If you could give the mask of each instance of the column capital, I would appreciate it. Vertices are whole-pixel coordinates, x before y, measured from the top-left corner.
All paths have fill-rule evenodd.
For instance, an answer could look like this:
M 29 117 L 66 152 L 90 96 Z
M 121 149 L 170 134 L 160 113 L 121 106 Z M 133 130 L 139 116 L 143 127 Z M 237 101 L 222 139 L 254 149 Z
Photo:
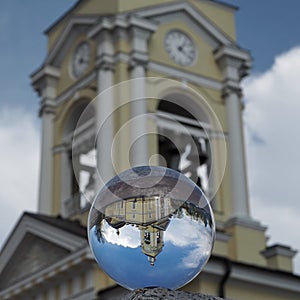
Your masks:
M 215 50 L 214 55 L 216 61 L 220 67 L 222 71 L 224 78 L 232 80 L 239 81 L 250 73 L 251 65 L 252 60 L 249 51 L 236 47 L 223 45 Z
M 106 70 L 113 71 L 115 70 L 115 66 L 114 57 L 111 55 L 103 53 L 97 58 L 96 63 L 96 68 L 99 70 Z
M 106 44 L 104 43 L 108 41 L 110 42 L 112 38 L 112 30 L 114 29 L 115 25 L 112 19 L 105 18 L 103 19 L 102 19 L 100 23 L 99 23 L 90 30 L 87 35 L 89 37 L 87 38 L 93 39 L 96 43 L 97 45 L 102 44 Z M 107 48 L 104 50 L 108 50 Z
M 40 108 L 39 111 L 39 117 L 41 117 L 46 114 L 51 114 L 55 115 L 55 104 L 53 100 L 51 99 L 43 99 L 41 102 Z
M 97 51 L 96 68 L 99 70 L 105 70 L 114 71 L 114 54 L 115 50 L 114 49 L 113 34 L 112 30 L 114 29 L 116 25 L 113 19 L 107 18 L 103 18 L 101 22 L 92 28 L 88 34 L 88 37 L 94 39 L 97 45 Z
M 141 35 L 139 36 L 148 40 L 152 33 L 156 31 L 158 27 L 156 23 L 152 21 L 145 18 L 140 17 L 133 15 L 132 15 L 128 18 L 128 22 L 129 26 L 134 33 L 134 34 L 139 35 Z
M 239 83 L 239 82 L 232 80 L 228 79 L 230 80 L 226 80 L 223 82 L 222 95 L 223 99 L 227 100 L 226 99 L 227 97 L 232 94 L 236 94 L 240 100 L 243 96 L 242 90 Z
M 39 111 L 39 115 L 40 117 L 45 114 L 55 114 L 55 100 L 57 93 L 57 84 L 60 77 L 60 72 L 57 68 L 50 65 L 44 65 L 39 69 L 35 73 L 31 74 L 31 82 L 33 87 L 41 98 L 40 106 Z
M 31 83 L 33 87 L 38 94 L 40 96 L 45 97 L 44 93 L 47 87 L 50 87 L 56 89 L 57 83 L 60 77 L 60 73 L 59 69 L 50 65 L 42 65 L 39 69 L 30 75 L 31 79 Z
M 138 65 L 146 68 L 149 60 L 148 51 L 148 43 L 151 36 L 153 32 L 157 31 L 157 25 L 153 22 L 146 19 L 135 16 L 130 16 L 128 20 L 129 27 L 130 31 L 131 47 L 131 51 L 129 67 L 131 69 Z
M 128 69 L 131 70 L 138 66 L 140 66 L 144 68 L 145 69 L 147 68 L 149 60 L 148 55 L 142 53 L 135 52 L 131 54 L 129 62 Z

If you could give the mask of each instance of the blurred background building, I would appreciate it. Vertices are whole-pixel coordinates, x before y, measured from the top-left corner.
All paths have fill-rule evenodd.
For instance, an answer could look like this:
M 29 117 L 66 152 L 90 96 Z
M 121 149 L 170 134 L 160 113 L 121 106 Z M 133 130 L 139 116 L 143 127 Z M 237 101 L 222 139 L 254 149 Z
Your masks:
M 217 225 L 217 235 L 213 255 L 203 272 L 182 289 L 189 291 L 200 292 L 235 299 L 300 299 L 300 278 L 293 274 L 293 257 L 296 252 L 286 245 L 267 246 L 266 227 L 251 217 L 248 196 L 243 135 L 241 91 L 240 82 L 252 66 L 249 52 L 241 48 L 236 41 L 234 17 L 236 7 L 217 1 L 208 0 L 166 1 L 150 0 L 110 1 L 80 0 L 47 29 L 48 51 L 41 67 L 32 74 L 32 85 L 41 98 L 39 110 L 42 123 L 42 145 L 39 202 L 39 212 L 35 214 L 26 212 L 19 220 L 2 250 L 0 258 L 0 299 L 113 299 L 127 292 L 107 276 L 94 262 L 87 243 L 86 225 L 89 202 L 96 193 L 95 172 L 96 166 L 108 179 L 115 174 L 130 167 L 126 150 L 139 134 L 139 128 L 147 128 L 155 133 L 136 144 L 131 163 L 135 165 L 148 163 L 148 158 L 153 156 L 153 163 L 159 164 L 163 162 L 169 167 L 182 171 L 194 179 L 211 198 Z M 97 152 L 94 143 L 99 124 L 111 109 L 122 106 L 120 91 L 105 94 L 105 99 L 88 106 L 95 97 L 107 88 L 130 79 L 138 79 L 123 92 L 130 98 L 146 98 L 150 94 L 158 99 L 150 102 L 132 101 L 116 111 L 105 125 L 105 132 L 97 140 Z M 113 154 L 115 170 L 110 159 L 111 145 L 118 130 L 135 116 L 152 112 L 155 118 L 141 117 L 138 129 L 132 126 L 126 127 Z M 206 109 L 200 93 L 204 97 L 220 121 L 224 134 L 211 130 L 213 121 Z M 215 194 L 213 185 L 223 176 L 216 171 L 222 169 L 225 158 L 227 162 L 221 185 Z M 86 111 L 76 130 L 77 142 L 72 146 L 74 132 L 81 115 Z M 161 84 L 160 77 L 176 80 L 172 84 Z M 189 138 L 179 125 L 183 125 L 189 133 Z M 225 142 L 227 155 L 222 146 Z M 151 81 L 148 77 L 158 78 Z

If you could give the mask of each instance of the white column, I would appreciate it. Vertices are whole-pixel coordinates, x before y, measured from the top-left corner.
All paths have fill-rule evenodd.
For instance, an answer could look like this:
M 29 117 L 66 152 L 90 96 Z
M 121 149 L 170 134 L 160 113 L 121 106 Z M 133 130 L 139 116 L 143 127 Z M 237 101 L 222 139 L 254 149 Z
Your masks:
M 48 291 L 47 299 L 50 300 L 56 300 L 55 289 L 54 287 L 52 288 Z
M 96 121 L 98 133 L 97 138 L 97 168 L 103 180 L 103 184 L 113 177 L 115 174 L 112 162 L 111 151 L 111 146 L 113 141 L 114 135 L 114 121 L 112 113 L 114 108 L 114 102 L 113 91 L 108 89 L 113 86 L 113 70 L 110 68 L 105 68 L 102 65 L 98 71 L 98 91 L 99 93 L 97 97 L 96 108 Z
M 52 204 L 53 182 L 53 155 L 52 151 L 53 143 L 53 126 L 54 110 L 49 106 L 41 109 L 42 126 L 41 149 L 40 174 L 39 194 L 38 211 L 45 214 L 52 214 Z
M 115 174 L 112 161 L 111 147 L 114 136 L 114 120 L 113 113 L 115 105 L 114 104 L 114 94 L 111 88 L 114 84 L 114 47 L 113 38 L 111 30 L 112 25 L 109 20 L 106 19 L 92 29 L 88 35 L 89 37 L 94 39 L 97 45 L 97 60 L 96 64 L 98 69 L 97 80 L 98 95 L 96 101 L 96 122 L 97 138 L 96 142 L 97 150 L 97 169 L 100 175 L 97 179 L 95 184 L 97 190 L 103 186 L 106 182 L 112 178 Z
M 86 277 L 86 286 L 85 288 L 87 289 L 94 288 L 94 282 L 95 280 L 94 275 L 95 273 L 93 268 L 92 267 L 85 273 Z
M 72 285 L 73 295 L 76 295 L 81 292 L 81 279 L 79 273 L 78 276 L 74 277 L 72 281 Z
M 248 197 L 247 180 L 246 176 L 245 159 L 245 154 L 243 142 L 243 126 L 241 118 L 241 107 L 240 98 L 237 91 L 232 90 L 228 89 L 225 94 L 224 97 L 226 103 L 226 107 L 229 141 L 229 146 L 230 166 L 229 166 L 231 177 L 231 186 L 232 196 L 233 216 L 236 217 L 249 217 Z
M 31 76 L 32 85 L 41 98 L 40 116 L 42 120 L 41 154 L 40 175 L 39 194 L 38 209 L 40 213 L 49 214 L 53 214 L 53 199 L 52 195 L 53 191 L 53 136 L 53 126 L 55 111 L 55 103 L 57 83 L 60 76 L 59 70 L 54 67 L 49 65 L 46 65 Z
M 44 299 L 44 295 L 43 294 L 39 294 L 35 299 L 36 300 L 43 300 Z
M 66 299 L 68 296 L 68 281 L 65 281 L 61 283 L 60 288 L 60 299 Z
M 147 104 L 145 96 L 145 69 L 142 64 L 134 63 L 131 70 L 131 79 L 137 79 L 132 81 L 131 88 L 131 103 L 130 136 L 131 156 L 130 160 L 133 167 L 141 165 L 149 165 L 149 159 L 148 138 L 147 134 L 148 132 L 147 115 Z
M 61 155 L 61 214 L 64 218 L 69 216 L 67 209 L 66 211 L 66 200 L 70 199 L 72 195 L 72 176 L 73 168 L 72 163 L 70 157 L 69 158 L 70 153 L 66 147 L 62 147 L 60 155 Z
M 142 20 L 132 16 L 129 21 L 131 28 L 130 27 L 131 47 L 131 59 L 130 63 L 131 71 L 131 78 L 132 82 L 131 87 L 131 105 L 130 134 L 130 139 L 131 155 L 130 160 L 132 166 L 149 165 L 148 130 L 147 110 L 146 89 L 146 73 L 145 69 L 149 59 L 148 54 L 148 43 L 152 34 L 157 29 L 156 25 L 144 19 Z
M 216 59 L 223 73 L 224 79 L 223 97 L 225 102 L 226 107 L 229 143 L 228 147 L 229 151 L 230 164 L 229 167 L 231 178 L 232 208 L 232 217 L 236 218 L 249 219 L 249 215 L 248 192 L 247 185 L 246 166 L 244 146 L 242 117 L 240 80 L 247 75 L 251 64 L 251 59 L 249 53 L 238 48 L 222 46 L 214 53 Z

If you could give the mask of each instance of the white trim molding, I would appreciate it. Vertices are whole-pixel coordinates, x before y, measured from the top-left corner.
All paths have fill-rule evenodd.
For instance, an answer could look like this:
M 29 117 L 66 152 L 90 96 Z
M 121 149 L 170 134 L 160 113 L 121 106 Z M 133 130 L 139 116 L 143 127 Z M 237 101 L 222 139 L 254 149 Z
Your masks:
M 66 44 L 66 40 L 70 37 L 70 34 L 73 29 L 76 25 L 86 26 L 90 26 L 94 24 L 97 21 L 98 17 L 96 16 L 80 16 L 76 15 L 71 18 L 67 25 L 62 32 L 54 45 L 50 51 L 46 59 L 45 63 L 48 64 L 52 64 L 54 60 L 57 55 L 61 50 L 62 47 Z
M 226 45 L 234 44 L 235 42 L 228 36 L 223 32 L 196 8 L 190 4 L 185 2 L 176 2 L 178 3 L 165 5 L 157 6 L 136 12 L 138 13 L 136 14 L 142 17 L 151 19 L 157 16 L 165 15 L 175 13 L 179 11 L 183 11 L 187 13 L 192 19 L 200 25 L 203 26 L 212 37 L 221 44 Z

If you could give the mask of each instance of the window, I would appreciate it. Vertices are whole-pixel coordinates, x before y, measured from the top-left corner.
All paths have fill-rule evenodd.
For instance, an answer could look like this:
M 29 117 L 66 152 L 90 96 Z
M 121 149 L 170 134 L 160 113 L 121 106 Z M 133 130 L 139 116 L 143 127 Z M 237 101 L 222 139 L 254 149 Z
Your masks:
M 93 142 L 95 138 L 94 117 L 94 111 L 91 105 L 87 115 L 85 112 L 85 119 L 80 119 L 82 113 L 85 109 L 87 107 L 88 101 L 81 101 L 70 110 L 69 117 L 65 123 L 62 140 L 63 150 L 61 154 L 61 171 L 62 175 L 61 188 L 62 215 L 66 217 L 85 211 L 89 206 L 95 195 L 95 177 L 94 179 L 96 164 L 96 153 Z M 72 142 L 76 127 L 76 136 L 75 143 Z M 77 124 L 79 119 L 80 120 L 80 125 Z
M 159 104 L 157 113 L 158 121 L 158 133 L 159 153 L 164 159 L 167 167 L 180 171 L 199 185 L 205 193 L 209 193 L 208 181 L 208 177 L 210 170 L 210 146 L 205 129 L 210 127 L 209 126 L 207 118 L 203 117 L 204 120 L 197 120 L 193 115 L 183 108 L 173 102 L 161 100 Z M 162 160 L 159 164 L 165 164 Z

